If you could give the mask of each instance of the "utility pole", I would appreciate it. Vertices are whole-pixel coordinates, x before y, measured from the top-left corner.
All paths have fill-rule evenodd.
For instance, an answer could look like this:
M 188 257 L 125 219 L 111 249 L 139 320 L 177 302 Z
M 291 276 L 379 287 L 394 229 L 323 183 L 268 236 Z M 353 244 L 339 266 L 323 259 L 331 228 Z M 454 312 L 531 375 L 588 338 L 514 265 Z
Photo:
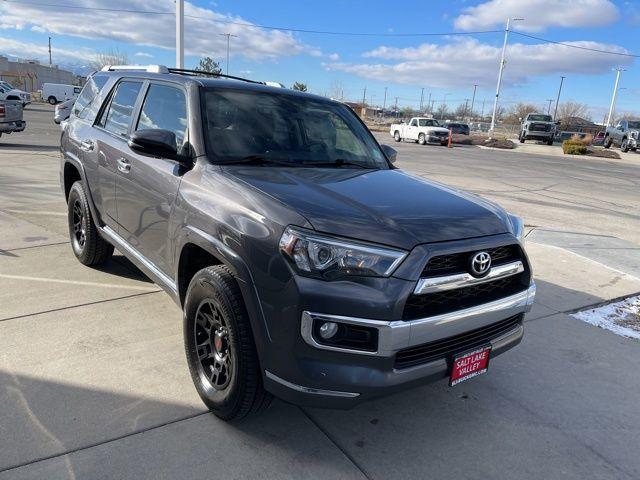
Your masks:
M 463 119 L 461 120 L 465 121 L 467 113 L 469 98 L 465 99 L 465 105 L 463 113 Z
M 505 32 L 501 57 L 497 82 L 496 93 L 494 101 L 491 124 L 489 132 L 489 136 L 492 137 L 495 126 L 496 116 L 502 80 L 503 72 L 505 65 L 505 59 L 510 23 L 511 18 L 507 18 L 506 23 Z M 513 21 L 520 20 L 525 20 L 520 18 L 514 18 Z
M 226 73 L 228 76 L 229 72 L 229 58 L 230 42 L 230 38 L 232 37 L 236 37 L 237 39 L 237 35 L 234 35 L 230 33 L 223 33 L 222 36 L 226 36 L 227 40 L 226 57 Z
M 475 98 L 476 94 L 477 84 L 474 84 L 473 87 L 474 87 L 473 92 L 471 103 L 471 109 L 470 114 L 471 112 L 471 117 L 473 117 L 474 107 Z
M 626 70 L 621 67 L 616 67 L 616 78 L 611 102 L 605 127 L 610 127 L 611 125 L 612 118 L 614 111 L 616 98 L 618 90 L 619 81 L 621 72 Z
M 430 91 L 429 95 L 427 105 L 429 105 L 430 107 L 431 103 L 432 94 Z M 429 111 L 430 111 L 431 114 L 432 112 L 432 106 Z
M 559 103 L 559 100 L 563 85 L 563 82 L 566 77 L 565 76 L 561 76 L 561 80 L 557 96 L 556 102 L 553 119 L 556 120 L 557 116 L 558 107 Z
M 421 90 L 420 108 L 420 113 L 422 113 L 423 109 L 424 90 L 424 88 L 423 87 Z
M 49 65 L 51 68 L 52 64 L 52 60 L 51 45 L 51 37 L 48 37 L 48 45 L 49 61 Z
M 481 117 L 481 121 L 484 121 L 484 115 L 485 103 L 485 99 L 483 99 L 482 104 Z
M 397 108 L 398 97 L 395 97 L 395 115 L 397 119 L 398 117 L 398 106 Z
M 548 99 L 545 101 L 549 102 L 548 107 L 548 109 L 547 114 L 550 115 L 550 110 L 552 102 L 553 104 L 553 99 Z
M 367 89 L 365 85 L 363 95 L 362 107 L 363 109 L 366 108 L 366 91 Z
M 384 116 L 386 105 L 387 91 L 387 87 L 385 87 L 384 90 L 384 98 L 383 102 L 382 115 Z
M 184 69 L 184 0 L 175 0 L 176 6 L 176 68 L 180 69 Z

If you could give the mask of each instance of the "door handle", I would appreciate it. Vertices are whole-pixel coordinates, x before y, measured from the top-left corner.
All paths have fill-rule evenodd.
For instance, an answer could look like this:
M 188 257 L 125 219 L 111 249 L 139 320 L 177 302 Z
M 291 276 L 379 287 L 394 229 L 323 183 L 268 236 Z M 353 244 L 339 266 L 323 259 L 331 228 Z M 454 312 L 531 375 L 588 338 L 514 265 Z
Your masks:
M 80 149 L 84 151 L 89 152 L 94 150 L 94 142 L 90 140 L 83 140 L 80 145 Z
M 131 165 L 130 161 L 122 157 L 117 159 L 117 163 L 118 167 L 117 167 L 119 171 L 125 173 L 129 173 L 130 169 L 131 169 Z

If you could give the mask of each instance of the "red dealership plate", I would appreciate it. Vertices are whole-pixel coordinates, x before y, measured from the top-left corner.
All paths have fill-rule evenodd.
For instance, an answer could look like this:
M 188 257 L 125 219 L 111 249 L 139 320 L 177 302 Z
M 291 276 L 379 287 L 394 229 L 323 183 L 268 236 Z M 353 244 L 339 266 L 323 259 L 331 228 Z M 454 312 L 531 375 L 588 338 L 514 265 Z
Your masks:
M 487 372 L 488 368 L 491 346 L 487 345 L 478 348 L 471 351 L 465 352 L 454 357 L 453 362 L 449 385 L 454 386 L 464 381 Z

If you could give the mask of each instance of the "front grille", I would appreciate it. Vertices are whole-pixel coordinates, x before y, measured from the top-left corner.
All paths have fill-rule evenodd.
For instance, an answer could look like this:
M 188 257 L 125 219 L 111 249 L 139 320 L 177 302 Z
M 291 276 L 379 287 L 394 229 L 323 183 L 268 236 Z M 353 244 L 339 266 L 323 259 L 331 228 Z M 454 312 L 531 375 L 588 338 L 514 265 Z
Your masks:
M 535 123 L 530 125 L 529 130 L 530 131 L 538 131 L 545 132 L 550 130 L 551 129 L 551 125 L 547 124 L 537 124 Z
M 421 275 L 423 277 L 431 277 L 466 272 L 468 268 L 468 263 L 472 255 L 481 250 L 476 251 L 442 255 L 431 258 L 424 269 Z M 490 254 L 492 261 L 492 265 L 498 265 L 515 261 L 522 260 L 522 254 L 519 246 L 514 244 L 497 247 L 483 250 Z
M 488 343 L 493 340 L 514 329 L 522 322 L 522 315 L 517 315 L 493 324 L 454 336 L 401 350 L 396 354 L 394 367 L 397 369 L 401 369 L 430 362 L 444 358 L 450 359 L 455 355 Z
M 510 296 L 527 289 L 529 285 L 529 274 L 526 270 L 520 274 L 467 287 L 419 295 L 410 295 L 405 304 L 403 315 L 403 320 L 411 320 L 439 315 L 464 309 L 498 300 L 505 297 Z

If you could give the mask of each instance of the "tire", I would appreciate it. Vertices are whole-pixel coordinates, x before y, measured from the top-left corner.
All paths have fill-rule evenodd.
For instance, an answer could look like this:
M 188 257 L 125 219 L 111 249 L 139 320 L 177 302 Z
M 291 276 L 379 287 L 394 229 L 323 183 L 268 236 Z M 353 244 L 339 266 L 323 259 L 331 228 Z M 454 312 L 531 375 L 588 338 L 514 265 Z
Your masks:
M 606 136 L 604 140 L 603 145 L 605 149 L 609 149 L 612 145 L 613 142 L 611 138 L 612 137 Z
M 205 268 L 195 274 L 188 287 L 184 307 L 183 326 L 186 357 L 193 382 L 202 401 L 215 415 L 224 420 L 240 419 L 250 414 L 259 413 L 268 407 L 273 396 L 264 389 L 259 361 L 247 312 L 237 283 L 227 267 L 218 265 Z
M 57 102 L 57 100 L 55 96 L 49 96 L 48 99 L 48 103 L 52 105 L 55 105 Z
M 426 140 L 425 135 L 424 133 L 420 133 L 418 137 L 418 142 L 420 145 L 424 145 L 426 144 Z
M 113 246 L 101 237 L 95 223 L 90 211 L 86 194 L 81 181 L 76 181 L 71 188 L 68 199 L 68 224 L 71 243 L 73 251 L 77 259 L 83 264 L 89 266 L 103 264 L 111 258 L 114 250 Z
M 554 140 L 552 139 L 548 139 L 550 140 L 546 140 L 548 141 L 546 142 L 548 146 L 553 146 L 554 142 Z
M 519 136 L 519 139 L 520 143 L 525 143 L 526 137 L 522 131 Z
M 398 131 L 395 131 L 394 134 L 394 139 L 396 142 L 400 142 L 401 140 L 401 139 L 400 135 Z
M 626 137 L 622 140 L 620 148 L 622 152 L 626 152 L 625 153 L 629 151 L 628 139 Z

